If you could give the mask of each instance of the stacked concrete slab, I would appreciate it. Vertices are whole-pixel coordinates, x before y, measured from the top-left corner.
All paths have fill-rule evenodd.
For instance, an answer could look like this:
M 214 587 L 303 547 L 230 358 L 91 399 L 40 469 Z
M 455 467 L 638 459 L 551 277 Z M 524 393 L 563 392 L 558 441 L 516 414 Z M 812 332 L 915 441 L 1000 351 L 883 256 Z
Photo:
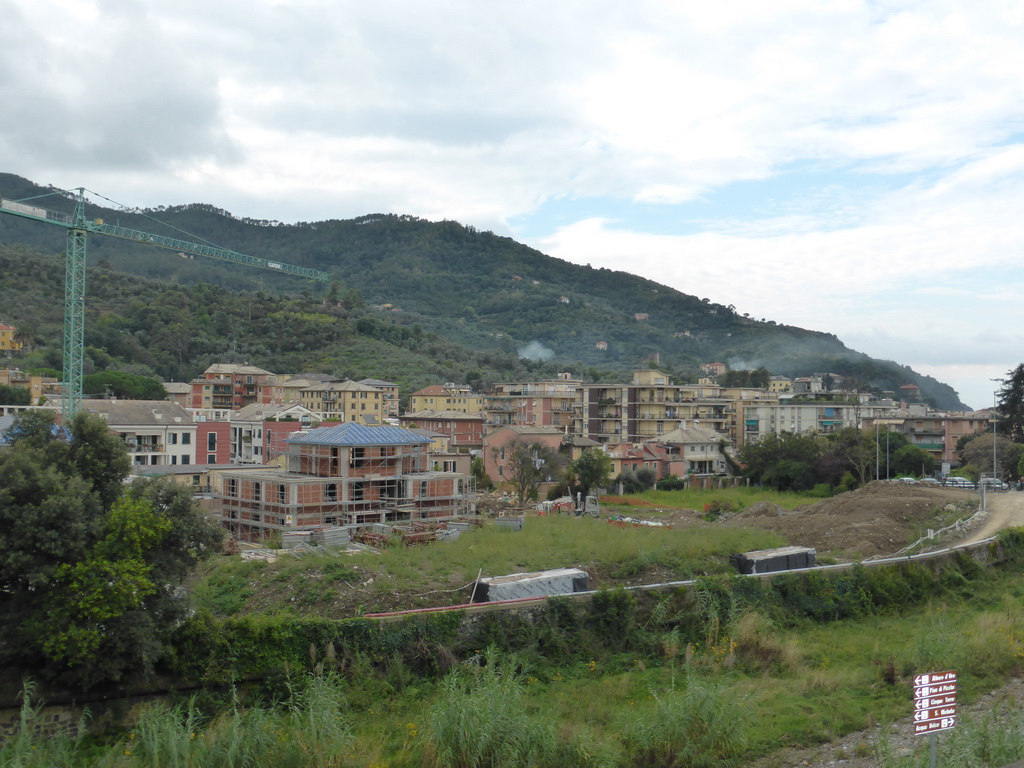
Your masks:
M 497 601 L 570 594 L 588 590 L 589 576 L 587 572 L 572 568 L 564 568 L 537 572 L 521 573 L 480 579 L 474 589 L 473 602 Z

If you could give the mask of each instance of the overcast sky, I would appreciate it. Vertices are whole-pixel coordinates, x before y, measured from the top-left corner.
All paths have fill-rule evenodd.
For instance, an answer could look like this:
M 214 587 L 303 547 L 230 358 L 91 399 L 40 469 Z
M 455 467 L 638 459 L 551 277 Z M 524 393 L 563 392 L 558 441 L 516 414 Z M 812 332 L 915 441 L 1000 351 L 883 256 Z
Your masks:
M 988 407 L 998 379 L 1024 360 L 1021 299 L 1024 234 L 1024 3 L 1014 0 L 661 2 L 657 0 L 491 0 L 202 0 L 0 0 L 0 170 L 64 188 L 83 186 L 131 206 L 208 202 L 240 216 L 294 222 L 392 212 L 461 222 L 509 236 L 570 262 L 628 270 L 763 319 L 834 333 L 854 349 L 910 366 L 952 385 L 971 408 Z

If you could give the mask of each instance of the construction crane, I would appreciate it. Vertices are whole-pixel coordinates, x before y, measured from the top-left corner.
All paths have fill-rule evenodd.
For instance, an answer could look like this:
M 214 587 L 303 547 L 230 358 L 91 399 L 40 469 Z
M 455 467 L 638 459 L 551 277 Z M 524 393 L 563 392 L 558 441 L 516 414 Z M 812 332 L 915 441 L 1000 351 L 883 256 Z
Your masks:
M 86 291 L 86 247 L 88 233 L 104 235 L 169 249 L 184 255 L 197 255 L 252 266 L 326 282 L 328 278 L 326 272 L 246 255 L 212 245 L 195 243 L 108 224 L 101 219 L 88 220 L 85 215 L 85 188 L 72 191 L 57 191 L 35 197 L 13 200 L 0 197 L 0 212 L 64 227 L 67 231 L 64 320 L 63 339 L 63 374 L 62 423 L 67 425 L 81 407 L 83 380 L 85 295 Z M 72 214 L 61 213 L 31 204 L 33 200 L 51 195 L 59 195 L 73 198 L 75 203 Z

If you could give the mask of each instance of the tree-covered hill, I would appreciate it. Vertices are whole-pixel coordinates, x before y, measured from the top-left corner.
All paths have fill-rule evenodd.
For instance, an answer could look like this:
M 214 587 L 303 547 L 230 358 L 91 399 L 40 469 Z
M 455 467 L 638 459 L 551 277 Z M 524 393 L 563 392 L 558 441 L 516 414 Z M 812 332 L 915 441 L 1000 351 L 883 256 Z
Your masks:
M 723 306 L 623 272 L 572 265 L 506 238 L 449 221 L 431 222 L 412 217 L 378 214 L 353 219 L 286 224 L 240 219 L 207 203 L 128 213 L 90 204 L 86 214 L 132 228 L 217 245 L 264 258 L 325 270 L 332 278 L 328 285 L 202 258 L 183 259 L 168 251 L 101 236 L 90 236 L 87 337 L 94 365 L 102 367 L 108 354 L 114 362 L 151 368 L 158 375 L 179 380 L 199 373 L 208 362 L 234 356 L 276 371 L 314 370 L 414 383 L 455 379 L 479 384 L 519 375 L 546 375 L 564 369 L 589 379 L 622 380 L 657 354 L 660 367 L 679 381 L 695 380 L 702 362 L 720 362 L 793 376 L 830 372 L 853 377 L 864 389 L 897 391 L 904 384 L 917 384 L 933 406 L 963 408 L 952 388 L 893 362 L 876 360 L 847 348 L 834 335 L 745 318 L 731 306 Z M 0 214 L 0 255 L 18 277 L 0 288 L 0 318 L 33 326 L 48 349 L 59 329 L 64 231 L 58 227 Z M 0 195 L 14 200 L 44 195 L 47 190 L 19 177 L 0 173 Z M 71 211 L 72 202 L 58 195 L 33 201 L 49 209 Z

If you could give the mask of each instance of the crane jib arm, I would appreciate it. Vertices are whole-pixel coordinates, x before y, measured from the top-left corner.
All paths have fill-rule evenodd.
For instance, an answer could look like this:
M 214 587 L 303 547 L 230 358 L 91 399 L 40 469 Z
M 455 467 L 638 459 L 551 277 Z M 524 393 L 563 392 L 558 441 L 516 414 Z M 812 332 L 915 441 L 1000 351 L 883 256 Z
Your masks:
M 199 244 L 177 239 L 147 233 L 109 224 L 87 223 L 85 229 L 96 233 L 170 249 L 182 253 L 199 255 L 273 270 L 326 282 L 328 278 L 327 274 L 321 271 L 243 254 L 209 245 Z
M 174 250 L 180 253 L 193 254 L 266 269 L 326 282 L 329 276 L 323 271 L 247 255 L 210 245 L 200 244 L 103 223 L 85 220 L 76 226 L 72 216 L 0 197 L 0 211 L 69 228 L 80 228 L 90 232 Z

